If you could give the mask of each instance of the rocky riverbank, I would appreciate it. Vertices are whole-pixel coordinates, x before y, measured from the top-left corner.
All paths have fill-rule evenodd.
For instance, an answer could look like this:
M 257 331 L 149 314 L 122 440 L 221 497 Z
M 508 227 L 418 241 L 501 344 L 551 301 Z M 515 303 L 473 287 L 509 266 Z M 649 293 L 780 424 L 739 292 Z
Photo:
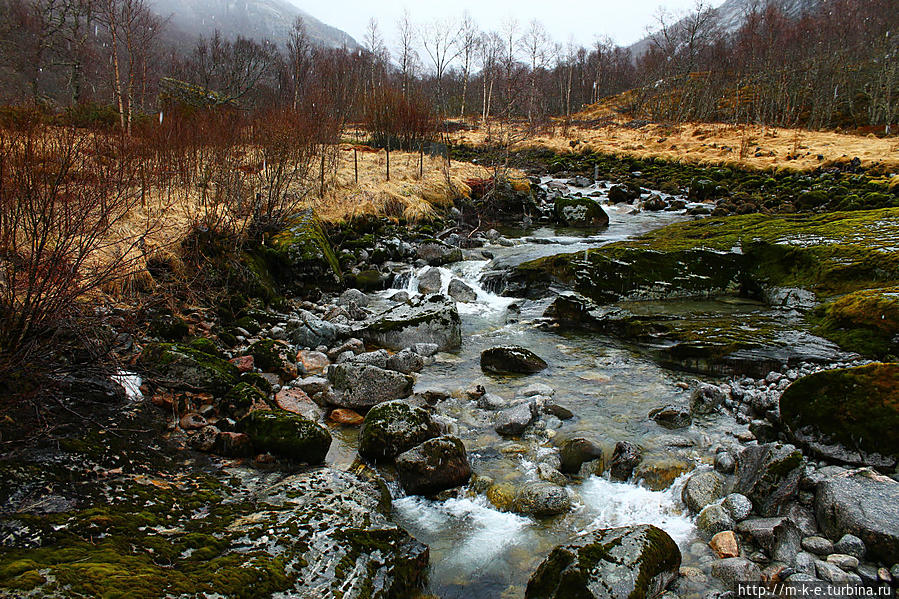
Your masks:
M 244 296 L 221 306 L 150 317 L 130 364 L 112 381 L 73 381 L 71 398 L 59 401 L 53 428 L 33 442 L 11 444 L 0 466 L 0 596 L 107 597 L 202 596 L 399 597 L 419 594 L 548 597 L 718 597 L 733 592 L 736 581 L 815 581 L 881 586 L 899 579 L 896 368 L 893 319 L 898 209 L 703 218 L 729 200 L 703 183 L 659 189 L 658 172 L 648 165 L 638 184 L 594 180 L 578 172 L 532 178 L 529 189 L 508 187 L 509 201 L 497 203 L 491 194 L 464 202 L 444 221 L 415 228 L 370 218 L 337 228 L 324 226 L 310 213 L 241 258 Z M 503 221 L 531 228 L 477 229 L 465 223 L 482 209 L 503 212 Z M 479 564 L 451 552 L 461 530 L 480 532 L 459 542 Z M 830 174 L 849 190 L 878 184 Z M 748 174 L 731 183 L 751 187 Z

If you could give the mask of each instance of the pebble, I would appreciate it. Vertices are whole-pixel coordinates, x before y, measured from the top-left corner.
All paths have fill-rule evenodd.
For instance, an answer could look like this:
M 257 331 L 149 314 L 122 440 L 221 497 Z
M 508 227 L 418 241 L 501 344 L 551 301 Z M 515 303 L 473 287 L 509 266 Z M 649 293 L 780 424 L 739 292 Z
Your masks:
M 721 504 L 728 512 L 733 519 L 737 522 L 744 520 L 752 513 L 752 501 L 742 494 L 734 493 L 725 497 Z
M 812 536 L 802 539 L 801 545 L 803 549 L 817 555 L 827 555 L 833 553 L 833 543 L 824 537 L 816 536 Z
M 737 557 L 740 555 L 739 545 L 736 536 L 733 531 L 724 531 L 714 535 L 709 542 L 709 545 L 718 557 L 722 559 L 726 558 Z
M 853 570 L 857 568 L 859 564 L 858 558 L 845 554 L 835 553 L 827 556 L 826 561 L 838 567 L 843 570 Z
M 834 551 L 839 554 L 846 554 L 850 556 L 853 556 L 859 560 L 864 559 L 866 552 L 866 548 L 864 542 L 856 536 L 849 534 L 844 534 L 834 545 Z
M 726 474 L 734 473 L 735 467 L 735 460 L 727 451 L 717 453 L 715 457 L 714 466 L 717 471 Z

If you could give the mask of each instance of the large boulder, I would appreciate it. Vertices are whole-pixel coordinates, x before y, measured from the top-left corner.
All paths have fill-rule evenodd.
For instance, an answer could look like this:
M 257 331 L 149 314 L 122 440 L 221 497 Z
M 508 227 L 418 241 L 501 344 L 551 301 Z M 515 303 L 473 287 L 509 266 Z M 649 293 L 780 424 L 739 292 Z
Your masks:
M 461 321 L 454 302 L 440 294 L 414 298 L 408 303 L 401 303 L 375 316 L 362 331 L 363 338 L 368 343 L 397 351 L 418 343 L 435 343 L 440 351 L 452 351 L 461 347 Z
M 761 516 L 772 516 L 778 514 L 782 505 L 788 501 L 797 493 L 803 465 L 803 457 L 800 451 L 790 444 L 771 443 L 762 445 L 750 446 L 741 451 L 737 458 L 736 472 L 737 478 L 735 490 L 749 498 Z
M 784 392 L 780 399 L 780 411 L 784 428 L 792 440 L 818 457 L 855 465 L 865 465 L 892 470 L 899 459 L 899 397 L 899 364 L 871 364 L 863 367 L 819 372 L 793 382 Z
M 464 445 L 458 438 L 450 436 L 442 436 L 428 440 L 397 456 L 396 461 L 397 474 L 406 493 L 429 496 L 434 495 L 444 490 L 454 488 L 466 484 L 471 476 L 471 470 Z
M 416 256 L 420 259 L 425 261 L 432 266 L 439 266 L 450 263 L 462 261 L 463 257 L 462 250 L 439 241 L 431 241 L 420 244 L 416 249 Z
M 328 378 L 336 391 L 329 400 L 334 405 L 355 410 L 366 409 L 386 401 L 408 397 L 412 391 L 415 379 L 410 375 L 365 363 L 345 362 L 340 364 L 331 365 L 328 370 Z
M 529 350 L 518 346 L 498 346 L 481 351 L 480 364 L 483 371 L 492 373 L 505 374 L 511 373 L 522 374 L 529 374 L 538 372 L 548 367 L 544 360 Z
M 257 450 L 309 464 L 319 464 L 324 461 L 331 443 L 331 435 L 326 429 L 304 416 L 282 410 L 255 410 L 236 423 L 238 430 L 247 434 Z
M 864 542 L 869 557 L 887 563 L 894 563 L 899 555 L 899 482 L 868 470 L 862 470 L 840 474 L 827 478 L 817 485 L 815 508 L 818 524 L 828 537 L 838 539 L 846 534 L 854 535 Z
M 554 203 L 554 216 L 557 223 L 564 226 L 599 228 L 609 226 L 609 216 L 598 202 L 589 197 L 574 197 L 566 196 L 557 198 Z
M 342 284 L 342 275 L 339 262 L 322 225 L 310 209 L 292 217 L 287 228 L 273 238 L 272 245 L 274 250 L 280 258 L 281 266 L 285 271 L 283 279 L 291 282 L 295 287 L 302 288 L 308 285 L 317 289 L 326 288 L 339 288 Z
M 449 284 L 447 294 L 458 302 L 467 303 L 477 301 L 477 293 L 473 288 L 460 279 L 454 277 Z
M 389 401 L 378 405 L 371 409 L 365 417 L 360 433 L 359 453 L 364 457 L 378 461 L 390 460 L 424 442 L 439 435 L 439 427 L 433 422 L 429 413 L 425 410 L 401 401 Z
M 141 368 L 147 371 L 162 385 L 169 388 L 211 392 L 216 395 L 223 395 L 237 383 L 240 373 L 237 367 L 227 361 L 198 350 L 178 344 L 152 343 L 145 346 L 140 356 L 138 363 Z
M 541 564 L 529 580 L 525 595 L 526 599 L 649 599 L 658 597 L 677 576 L 681 561 L 681 554 L 676 544 L 667 533 L 651 524 L 594 531 L 568 544 L 557 546 Z

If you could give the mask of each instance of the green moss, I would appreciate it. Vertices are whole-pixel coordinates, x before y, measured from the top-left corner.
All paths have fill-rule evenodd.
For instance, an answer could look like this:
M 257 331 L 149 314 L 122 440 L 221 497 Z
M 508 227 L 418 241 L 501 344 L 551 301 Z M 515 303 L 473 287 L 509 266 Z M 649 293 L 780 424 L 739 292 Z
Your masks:
M 234 386 L 223 398 L 221 404 L 221 408 L 225 414 L 233 418 L 238 419 L 246 415 L 254 404 L 259 405 L 265 405 L 268 401 L 268 394 L 247 382 L 241 382 Z
M 222 357 L 222 353 L 212 340 L 202 337 L 194 339 L 189 343 L 190 347 L 199 351 L 215 357 Z
M 238 429 L 248 434 L 255 448 L 260 451 L 267 451 L 277 455 L 310 464 L 321 464 L 324 460 L 331 443 L 331 435 L 326 429 L 301 415 L 280 410 L 256 411 L 238 421 Z
M 296 284 L 313 284 L 317 287 L 336 287 L 342 283 L 342 275 L 339 262 L 322 225 L 310 209 L 298 215 L 292 220 L 287 228 L 272 239 L 272 247 L 279 257 L 277 260 L 281 267 L 287 271 L 282 278 Z
M 176 388 L 199 389 L 222 395 L 228 391 L 237 381 L 239 374 L 237 367 L 227 361 L 188 346 L 162 343 L 151 343 L 146 346 L 140 356 L 139 365 L 159 377 L 165 386 Z
M 253 343 L 248 349 L 246 353 L 253 356 L 255 366 L 266 372 L 276 373 L 282 375 L 288 375 L 290 370 L 290 360 L 287 354 L 289 347 L 286 343 L 277 340 L 265 339 Z
M 848 452 L 864 455 L 879 454 L 899 460 L 899 438 L 895 433 L 899 424 L 899 363 L 881 363 L 850 369 L 823 371 L 798 380 L 785 390 L 780 401 L 781 416 L 787 430 L 797 441 L 812 448 L 816 453 L 829 452 L 817 444 L 840 446 Z
M 834 341 L 847 350 L 854 351 L 868 357 L 879 359 L 893 358 L 899 354 L 899 287 L 886 287 L 886 288 L 863 290 L 851 293 L 819 308 L 813 317 L 817 326 L 815 332 Z

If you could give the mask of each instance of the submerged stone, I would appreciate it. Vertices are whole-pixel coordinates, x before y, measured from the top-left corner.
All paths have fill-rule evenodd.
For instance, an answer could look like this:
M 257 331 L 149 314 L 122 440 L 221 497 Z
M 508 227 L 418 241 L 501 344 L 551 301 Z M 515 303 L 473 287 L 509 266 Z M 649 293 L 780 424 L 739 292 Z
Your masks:
M 499 346 L 482 351 L 480 359 L 481 368 L 486 372 L 501 374 L 529 374 L 538 372 L 548 367 L 547 363 L 541 358 L 528 349 L 517 346 Z

